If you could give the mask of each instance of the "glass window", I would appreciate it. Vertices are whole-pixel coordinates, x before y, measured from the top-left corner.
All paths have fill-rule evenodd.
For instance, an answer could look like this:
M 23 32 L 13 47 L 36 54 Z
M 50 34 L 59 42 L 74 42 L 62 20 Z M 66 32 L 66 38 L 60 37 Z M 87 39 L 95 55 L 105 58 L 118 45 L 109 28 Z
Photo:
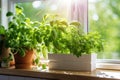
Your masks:
M 67 19 L 68 21 L 75 20 L 80 21 L 81 23 L 84 27 L 84 31 L 87 31 L 87 0 L 64 0 L 65 1 L 61 0 L 40 0 L 34 1 L 34 0 L 30 2 L 29 1 L 24 3 L 23 2 L 19 2 L 15 4 L 22 6 L 24 10 L 25 15 L 31 19 L 32 20 L 36 20 L 41 21 L 42 17 L 47 14 L 53 15 L 56 14 Z
M 119 3 L 120 5 L 120 0 L 89 0 L 89 30 L 92 31 L 98 31 L 102 36 L 105 40 L 105 44 L 106 43 L 104 47 L 105 47 L 104 49 L 104 53 L 100 53 L 98 54 L 98 58 L 109 59 L 120 59 L 120 30 L 119 32 L 120 28 L 120 7 Z
M 57 14 L 63 17 L 68 17 L 66 16 L 67 14 L 67 7 L 66 9 L 67 5 L 63 4 L 60 3 L 63 1 L 58 2 L 57 0 L 52 1 L 54 0 L 43 1 L 45 0 L 41 1 L 43 0 L 39 1 L 37 1 L 22 3 L 16 3 L 19 5 L 23 7 L 25 15 L 31 19 L 32 20 L 36 20 L 41 21 L 41 19 L 44 15 L 49 14 Z M 60 7 L 61 6 L 63 7 Z

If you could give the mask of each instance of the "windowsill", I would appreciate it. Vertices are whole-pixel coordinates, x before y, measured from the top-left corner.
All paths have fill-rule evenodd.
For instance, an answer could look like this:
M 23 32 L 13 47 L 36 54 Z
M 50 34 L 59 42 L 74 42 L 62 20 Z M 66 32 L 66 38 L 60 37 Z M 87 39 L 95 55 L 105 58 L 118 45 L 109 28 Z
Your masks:
M 70 71 L 55 70 L 43 71 L 35 70 L 19 69 L 12 69 L 0 68 L 0 75 L 7 75 L 18 76 L 29 77 L 42 78 L 46 79 L 50 79 L 54 80 L 52 79 L 59 80 L 79 80 L 77 79 L 86 80 L 120 80 L 120 71 L 110 70 L 105 70 L 97 69 L 96 71 L 90 72 L 86 72 Z M 114 74 L 116 75 L 113 75 Z
M 112 69 L 116 70 L 120 70 L 120 64 L 110 63 L 97 63 L 96 67 L 100 69 L 111 69 L 114 70 Z
M 104 59 L 100 60 L 102 59 L 97 59 L 97 61 L 96 68 L 103 69 L 109 69 L 116 70 L 120 70 L 120 60 L 114 59 Z

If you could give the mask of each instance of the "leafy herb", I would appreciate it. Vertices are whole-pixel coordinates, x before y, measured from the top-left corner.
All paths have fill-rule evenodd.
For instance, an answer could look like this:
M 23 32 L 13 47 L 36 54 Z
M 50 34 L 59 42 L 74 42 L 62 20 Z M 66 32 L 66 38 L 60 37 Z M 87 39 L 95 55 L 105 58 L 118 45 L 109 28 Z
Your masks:
M 69 23 L 68 21 L 64 19 L 59 17 L 59 16 L 52 15 L 48 15 L 46 19 L 46 15 L 44 18 L 42 22 L 41 23 L 41 27 L 40 25 L 41 30 L 40 30 L 42 34 L 41 35 L 43 44 L 41 45 L 45 45 L 50 53 L 61 54 L 72 54 L 78 57 L 82 55 L 83 54 L 90 54 L 94 52 L 98 52 L 103 50 L 103 40 L 101 38 L 100 34 L 96 32 L 91 32 L 87 34 L 83 32 L 83 29 L 80 23 L 78 22 L 73 22 Z
M 12 19 L 8 24 L 8 28 L 6 32 L 6 47 L 10 47 L 13 53 L 17 53 L 16 52 L 20 54 L 21 56 L 25 56 L 26 55 L 25 52 L 27 50 L 37 49 L 37 44 L 38 46 L 39 42 L 40 44 L 42 39 L 40 35 L 41 33 L 38 27 L 39 24 L 40 26 L 39 22 L 35 21 L 32 21 L 24 15 L 23 10 L 24 9 L 18 6 L 16 6 L 16 14 L 12 15 L 14 13 L 10 12 L 7 13 L 8 19 L 10 15 L 12 18 Z

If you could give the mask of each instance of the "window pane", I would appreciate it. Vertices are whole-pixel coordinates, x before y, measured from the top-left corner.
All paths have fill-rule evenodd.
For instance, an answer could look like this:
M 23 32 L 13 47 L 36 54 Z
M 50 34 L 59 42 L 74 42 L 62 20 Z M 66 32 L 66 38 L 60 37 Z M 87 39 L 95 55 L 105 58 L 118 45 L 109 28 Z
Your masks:
M 35 21 L 36 20 L 41 21 L 42 17 L 46 14 L 57 14 L 61 17 L 65 18 L 69 21 L 73 20 L 78 21 L 82 24 L 80 25 L 87 27 L 87 0 L 37 0 L 39 1 L 28 2 L 20 3 L 16 3 L 19 5 L 23 7 L 25 15 L 30 18 L 30 19 Z
M 44 15 L 49 14 L 54 14 L 52 15 L 56 14 L 60 15 L 59 16 L 67 18 L 68 17 L 67 14 L 68 8 L 66 7 L 70 5 L 66 5 L 64 0 L 64 4 L 61 0 L 57 1 L 59 0 L 41 0 L 39 1 L 30 2 L 20 3 L 16 3 L 19 5 L 23 7 L 25 15 L 31 19 L 32 20 L 36 20 L 40 21 Z
M 105 46 L 104 53 L 100 53 L 98 54 L 98 58 L 114 59 L 120 59 L 120 30 L 119 32 L 120 28 L 120 7 L 119 3 L 120 5 L 120 0 L 89 0 L 89 21 L 90 31 L 99 31 L 104 39 L 105 39 L 105 44 L 106 42 Z

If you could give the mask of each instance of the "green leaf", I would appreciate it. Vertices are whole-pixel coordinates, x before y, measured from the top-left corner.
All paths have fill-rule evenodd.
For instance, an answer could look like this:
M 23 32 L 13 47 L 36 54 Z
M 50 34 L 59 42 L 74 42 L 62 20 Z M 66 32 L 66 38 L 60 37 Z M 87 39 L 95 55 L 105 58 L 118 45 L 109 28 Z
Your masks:
M 25 56 L 25 49 L 21 48 L 19 51 L 19 55 L 23 57 Z
M 80 26 L 80 23 L 78 22 L 71 22 L 70 25 L 79 26 Z
M 34 61 L 38 66 L 40 59 L 40 58 L 36 58 Z
M 0 25 L 0 34 L 5 34 L 5 30 L 4 26 Z
M 19 9 L 23 10 L 23 8 L 21 6 L 17 5 L 16 4 L 16 8 Z
M 23 13 L 23 8 L 17 5 L 16 6 L 16 14 L 18 15 Z
M 42 64 L 42 69 L 46 69 L 47 67 L 47 65 L 46 64 Z
M 6 16 L 9 17 L 9 16 L 13 16 L 13 12 L 7 12 Z
M 45 47 L 43 44 L 42 49 L 42 53 L 44 58 L 47 59 L 48 57 L 46 45 Z

